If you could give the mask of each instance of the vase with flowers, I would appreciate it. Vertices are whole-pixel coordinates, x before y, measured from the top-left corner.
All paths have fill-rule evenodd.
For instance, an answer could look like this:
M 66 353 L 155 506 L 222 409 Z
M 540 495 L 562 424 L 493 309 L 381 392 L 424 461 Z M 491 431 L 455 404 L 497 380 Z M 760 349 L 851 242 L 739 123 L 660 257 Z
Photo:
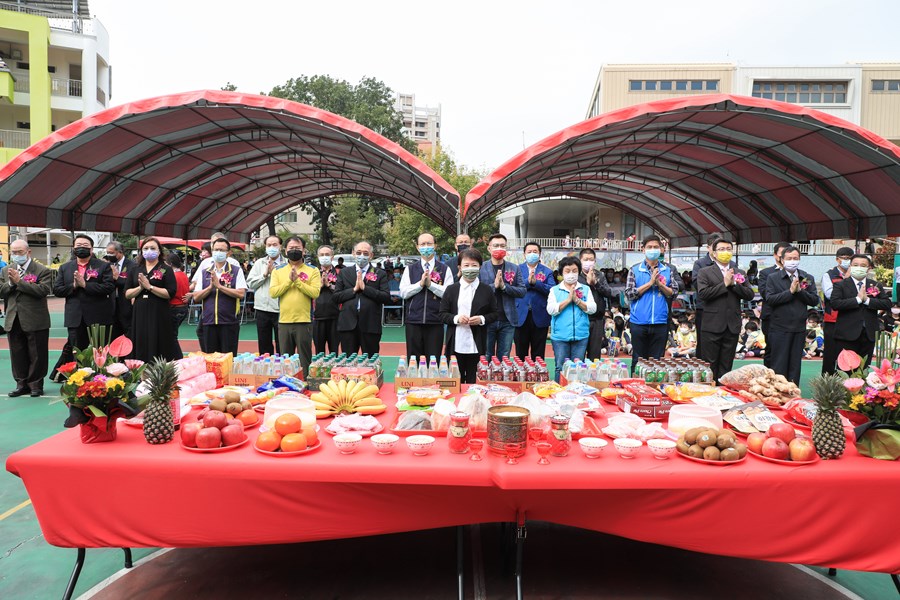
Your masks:
M 880 365 L 865 366 L 867 361 L 851 350 L 843 350 L 839 355 L 837 361 L 838 368 L 844 378 L 843 385 L 846 391 L 846 409 L 859 417 L 853 420 L 856 425 L 857 450 L 863 455 L 886 460 L 895 460 L 900 458 L 900 364 L 887 358 L 883 359 Z

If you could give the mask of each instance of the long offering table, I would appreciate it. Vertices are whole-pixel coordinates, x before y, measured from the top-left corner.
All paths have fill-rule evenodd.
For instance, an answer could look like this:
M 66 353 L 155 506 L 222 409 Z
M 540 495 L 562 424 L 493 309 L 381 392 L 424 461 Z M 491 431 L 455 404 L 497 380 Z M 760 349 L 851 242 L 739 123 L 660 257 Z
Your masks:
M 542 467 L 532 447 L 514 466 L 484 450 L 481 463 L 448 451 L 446 439 L 439 437 L 429 456 L 413 456 L 401 438 L 391 455 L 379 455 L 366 439 L 354 455 L 341 455 L 326 432 L 319 432 L 323 446 L 315 452 L 291 458 L 274 458 L 257 453 L 249 444 L 229 452 L 202 454 L 185 451 L 178 440 L 162 446 L 147 445 L 139 429 L 121 426 L 117 442 L 83 445 L 76 430 L 63 432 L 11 455 L 5 467 L 23 480 L 48 543 L 62 547 L 196 547 L 285 543 L 364 536 L 477 523 L 540 520 L 580 527 L 639 540 L 712 554 L 858 570 L 900 573 L 900 534 L 891 510 L 900 493 L 900 465 L 858 456 L 851 444 L 842 459 L 803 466 L 784 466 L 749 457 L 742 463 L 721 467 L 700 464 L 678 457 L 656 461 L 645 446 L 634 460 L 620 459 L 610 443 L 601 459 L 587 460 L 575 443 L 569 456 Z M 230 522 L 209 518 L 209 507 L 221 506 L 223 514 L 236 505 L 251 509 L 254 518 Z M 397 417 L 393 407 L 379 417 L 386 428 Z M 380 395 L 388 400 L 394 397 L 393 387 L 385 384 Z

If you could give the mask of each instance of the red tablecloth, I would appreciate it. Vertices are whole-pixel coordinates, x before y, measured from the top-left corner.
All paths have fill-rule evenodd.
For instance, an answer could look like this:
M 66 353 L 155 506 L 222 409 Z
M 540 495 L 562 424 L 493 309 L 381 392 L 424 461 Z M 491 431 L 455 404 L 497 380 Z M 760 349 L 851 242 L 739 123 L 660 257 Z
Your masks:
M 900 531 L 892 511 L 900 493 L 900 464 L 859 457 L 851 446 L 840 460 L 789 468 L 749 457 L 745 463 L 724 467 L 705 466 L 678 457 L 665 461 L 655 460 L 644 447 L 634 460 L 619 459 L 610 443 L 602 459 L 588 460 L 576 446 L 569 457 L 553 459 L 550 466 L 536 465 L 537 455 L 531 448 L 515 467 L 485 451 L 482 463 L 448 452 L 445 438 L 440 438 L 429 456 L 413 457 L 402 439 L 392 455 L 378 455 L 366 440 L 354 455 L 341 455 L 323 431 L 321 450 L 294 458 L 271 458 L 255 452 L 249 445 L 227 453 L 201 454 L 184 451 L 178 441 L 158 447 L 145 444 L 140 430 L 120 425 L 119 441 L 104 444 L 82 445 L 76 431 L 66 431 L 9 456 L 7 470 L 23 478 L 47 542 L 60 547 L 184 547 L 268 544 L 362 536 L 483 522 L 514 521 L 517 515 L 605 532 L 644 541 L 715 554 L 870 571 L 900 573 Z M 387 425 L 396 417 L 393 408 L 379 418 Z M 391 399 L 394 390 L 386 384 L 381 396 Z

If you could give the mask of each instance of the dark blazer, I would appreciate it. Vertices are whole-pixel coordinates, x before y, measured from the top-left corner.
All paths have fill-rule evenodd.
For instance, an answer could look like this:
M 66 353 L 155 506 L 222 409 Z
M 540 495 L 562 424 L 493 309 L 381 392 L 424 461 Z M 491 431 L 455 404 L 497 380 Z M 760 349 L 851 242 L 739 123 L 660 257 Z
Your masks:
M 797 274 L 803 286 L 793 295 L 790 290 L 792 279 L 788 272 L 782 269 L 770 274 L 766 280 L 766 303 L 771 306 L 770 327 L 774 327 L 787 332 L 802 332 L 806 330 L 806 321 L 809 307 L 817 306 L 819 301 L 814 278 L 807 273 L 798 269 Z
M 866 279 L 864 285 L 867 290 L 873 287 L 879 292 L 874 296 L 869 296 L 868 304 L 862 304 L 858 302 L 856 297 L 858 292 L 855 279 L 848 277 L 833 286 L 830 304 L 838 313 L 834 331 L 834 338 L 838 340 L 853 341 L 859 339 L 864 330 L 869 341 L 875 341 L 877 332 L 880 328 L 880 321 L 877 310 L 890 310 L 892 304 L 889 292 L 885 291 L 880 283 L 871 279 Z
M 741 329 L 741 300 L 752 300 L 755 294 L 746 279 L 746 274 L 740 270 L 735 270 L 735 275 L 739 274 L 745 277 L 745 281 L 741 283 L 735 283 L 731 286 L 726 286 L 724 282 L 724 276 L 718 265 L 712 265 L 701 269 L 698 273 L 698 288 L 697 293 L 703 302 L 703 318 L 701 322 L 701 330 L 713 333 L 722 333 L 727 330 L 733 334 L 739 334 Z
M 115 305 L 116 317 L 119 323 L 123 324 L 126 328 L 130 326 L 132 311 L 132 302 L 125 297 L 125 292 L 127 288 L 129 275 L 136 264 L 126 256 L 123 260 L 122 267 L 118 277 L 114 281 L 116 290 L 115 299 Z
M 110 264 L 93 256 L 88 263 L 88 270 L 97 270 L 97 277 L 86 278 L 86 288 L 74 288 L 74 274 L 77 269 L 77 260 L 73 259 L 60 266 L 53 287 L 54 296 L 65 298 L 64 327 L 79 327 L 83 322 L 88 325 L 95 324 L 110 325 L 113 321 L 115 307 L 114 300 L 115 285 Z
M 508 261 L 504 261 L 503 270 L 506 283 L 501 295 L 502 299 L 502 306 L 498 306 L 498 310 L 503 310 L 508 321 L 514 326 L 518 323 L 517 304 L 516 298 L 523 298 L 526 293 L 525 283 L 522 278 L 517 265 Z M 488 260 L 482 264 L 480 275 L 480 282 L 494 291 L 495 269 L 492 261 Z
M 388 277 L 385 271 L 370 264 L 363 277 L 365 287 L 361 293 L 354 292 L 357 275 L 357 267 L 353 265 L 347 265 L 339 272 L 332 297 L 332 302 L 340 306 L 337 325 L 338 331 L 352 331 L 358 328 L 362 333 L 382 333 L 382 306 L 391 302 Z M 375 274 L 375 280 L 365 279 L 369 274 Z
M 762 300 L 762 306 L 760 310 L 760 318 L 765 319 L 769 318 L 772 308 L 766 301 L 766 282 L 768 277 L 781 270 L 776 266 L 771 266 L 761 270 L 758 275 L 757 280 L 757 287 Z
M 30 332 L 45 330 L 50 328 L 51 322 L 48 307 L 47 297 L 51 292 L 51 270 L 32 259 L 25 272 L 26 276 L 33 275 L 38 279 L 34 282 L 21 281 L 17 284 L 13 284 L 9 281 L 8 272 L 10 268 L 17 269 L 16 265 L 12 263 L 0 271 L 0 297 L 6 301 L 6 311 L 5 328 L 10 331 L 17 317 L 19 324 L 23 331 Z
M 473 336 L 479 355 L 484 355 L 486 351 L 487 325 L 497 320 L 499 315 L 494 288 L 479 281 L 472 303 L 470 316 L 483 316 L 485 320 L 485 325 L 472 327 Z M 453 322 L 458 313 L 458 302 L 461 284 L 457 282 L 447 287 L 441 300 L 440 313 L 441 321 L 447 325 L 445 355 L 454 355 L 455 336 L 457 325 Z
M 590 287 L 597 309 L 593 314 L 589 315 L 589 320 L 592 321 L 604 320 L 607 306 L 606 298 L 611 299 L 618 296 L 611 289 L 607 281 L 605 273 L 594 269 L 595 277 L 595 284 Z M 578 275 L 578 281 L 580 284 L 587 285 L 587 278 L 582 270 Z
M 692 283 L 695 291 L 697 291 L 699 287 L 699 272 L 703 269 L 716 264 L 707 251 L 707 253 L 695 261 L 692 268 Z M 705 310 L 705 303 L 698 293 L 695 299 L 695 306 L 697 310 Z M 736 269 L 737 265 L 733 260 L 728 264 L 732 269 Z
M 524 263 L 519 266 L 519 275 L 524 283 L 526 291 L 525 297 L 516 299 L 516 306 L 518 321 L 514 324 L 518 327 L 523 327 L 530 309 L 535 326 L 540 328 L 549 327 L 551 319 L 546 310 L 547 298 L 552 287 L 556 285 L 553 270 L 541 263 L 537 264 L 535 271 L 535 284 L 531 285 L 528 281 L 529 270 L 528 264 Z M 543 281 L 538 280 L 539 275 L 544 277 Z

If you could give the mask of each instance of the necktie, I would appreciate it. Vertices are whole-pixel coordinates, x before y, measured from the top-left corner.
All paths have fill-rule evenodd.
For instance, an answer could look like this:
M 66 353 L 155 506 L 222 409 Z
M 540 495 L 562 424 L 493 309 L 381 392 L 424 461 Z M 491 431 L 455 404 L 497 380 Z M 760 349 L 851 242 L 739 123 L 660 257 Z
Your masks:
M 425 266 L 425 272 L 427 275 L 430 271 L 430 263 L 426 263 Z
M 18 268 L 18 272 L 20 276 L 21 277 L 25 275 L 25 268 L 21 266 L 19 267 Z

